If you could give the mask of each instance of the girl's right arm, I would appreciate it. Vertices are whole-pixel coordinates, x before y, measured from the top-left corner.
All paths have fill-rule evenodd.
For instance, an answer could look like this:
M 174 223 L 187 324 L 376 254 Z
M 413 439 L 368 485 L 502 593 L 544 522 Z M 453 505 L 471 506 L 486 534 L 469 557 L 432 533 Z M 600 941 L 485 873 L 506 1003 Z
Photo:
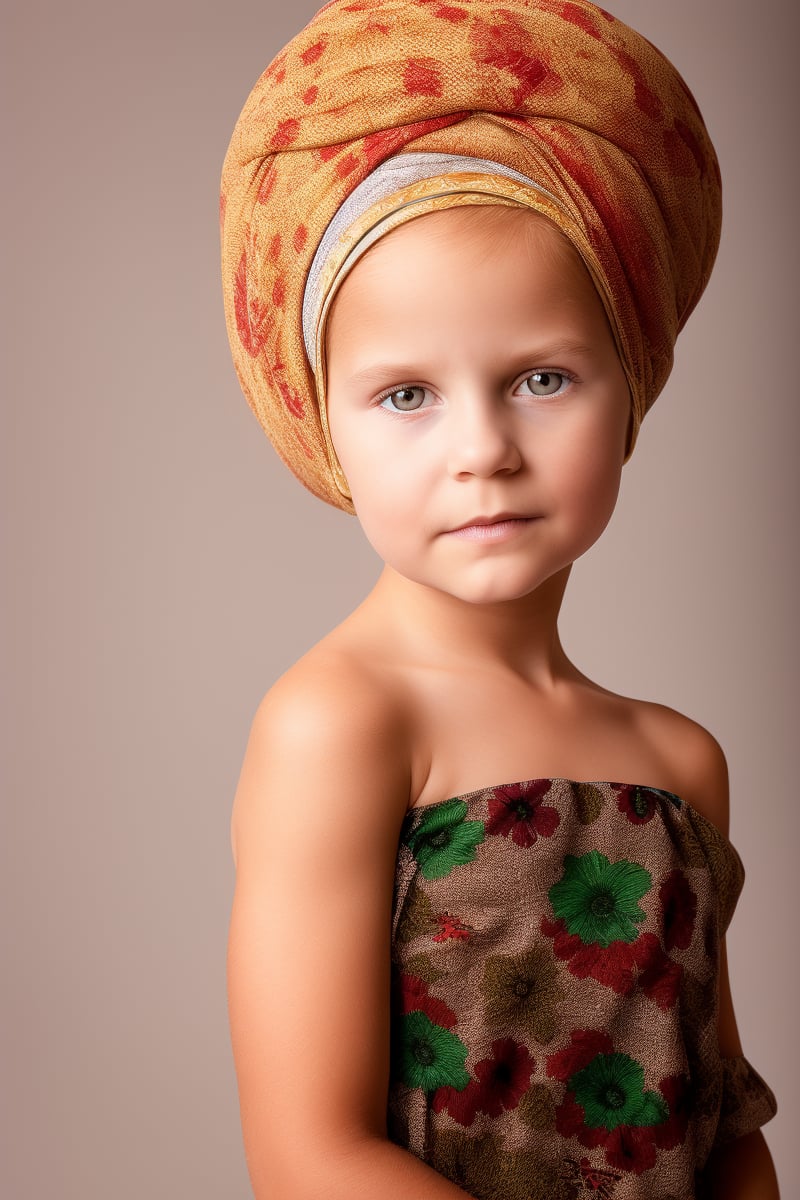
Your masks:
M 389 1003 L 391 907 L 399 829 L 409 793 L 408 741 L 401 717 L 370 683 L 351 669 L 323 670 L 301 661 L 266 695 L 254 717 L 233 808 L 232 839 L 237 873 L 228 947 L 228 1000 L 246 1158 L 256 1200 L 462 1200 L 466 1193 L 386 1137 L 386 1112 L 389 1074 Z

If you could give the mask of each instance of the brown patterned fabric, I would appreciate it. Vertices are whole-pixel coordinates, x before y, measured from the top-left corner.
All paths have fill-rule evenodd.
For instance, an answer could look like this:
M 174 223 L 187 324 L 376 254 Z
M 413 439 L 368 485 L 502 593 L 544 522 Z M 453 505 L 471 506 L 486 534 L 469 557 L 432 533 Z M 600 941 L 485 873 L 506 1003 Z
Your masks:
M 476 1197 L 494 1200 L 596 1196 L 625 1200 L 686 1200 L 703 1194 L 703 1168 L 713 1147 L 759 1127 L 777 1111 L 773 1093 L 745 1058 L 721 1059 L 716 1035 L 719 946 L 743 885 L 744 872 L 737 851 L 709 820 L 667 791 L 617 783 L 540 779 L 481 790 L 408 812 L 401 832 L 393 910 L 392 1059 L 388 1117 L 389 1136 Z
M 426 152 L 486 159 L 536 181 L 527 201 L 555 221 L 580 252 L 603 301 L 631 387 L 635 434 L 670 373 L 675 340 L 706 287 L 720 237 L 721 191 L 718 161 L 694 98 L 676 69 L 646 38 L 588 0 L 452 0 L 332 0 L 275 58 L 256 83 L 237 122 L 224 162 L 221 187 L 222 271 L 226 321 L 236 370 L 248 402 L 283 459 L 313 493 L 352 513 L 352 503 L 337 477 L 324 429 L 324 394 L 306 356 L 302 323 L 303 294 L 315 251 L 340 206 L 378 165 L 396 154 Z
M 723 1060 L 722 1100 L 719 1123 L 714 1145 L 723 1146 L 765 1124 L 775 1114 L 776 1108 L 773 1094 L 760 1075 L 743 1056 Z

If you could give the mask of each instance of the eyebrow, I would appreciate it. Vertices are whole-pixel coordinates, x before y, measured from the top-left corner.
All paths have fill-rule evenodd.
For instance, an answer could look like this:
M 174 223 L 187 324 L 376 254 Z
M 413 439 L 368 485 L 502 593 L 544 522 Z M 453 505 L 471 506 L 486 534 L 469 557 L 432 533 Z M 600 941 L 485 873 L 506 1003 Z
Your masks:
M 515 355 L 514 360 L 520 363 L 520 370 L 527 363 L 537 365 L 556 365 L 551 360 L 565 353 L 578 354 L 588 357 L 596 357 L 598 352 L 596 347 L 574 339 L 563 339 Z M 420 374 L 420 363 L 391 362 L 387 361 L 371 364 L 349 375 L 348 380 L 352 383 L 375 383 L 385 379 L 400 379 Z

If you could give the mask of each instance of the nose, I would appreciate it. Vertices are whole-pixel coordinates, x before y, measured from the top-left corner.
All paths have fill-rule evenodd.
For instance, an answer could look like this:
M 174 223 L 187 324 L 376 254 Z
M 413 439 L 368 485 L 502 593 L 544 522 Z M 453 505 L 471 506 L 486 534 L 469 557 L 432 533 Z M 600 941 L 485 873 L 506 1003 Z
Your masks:
M 448 416 L 448 468 L 452 478 L 466 478 L 470 476 L 487 477 L 500 473 L 513 474 L 522 466 L 522 457 L 516 436 L 512 417 L 499 400 L 484 395 L 475 397 L 463 397 L 451 407 Z

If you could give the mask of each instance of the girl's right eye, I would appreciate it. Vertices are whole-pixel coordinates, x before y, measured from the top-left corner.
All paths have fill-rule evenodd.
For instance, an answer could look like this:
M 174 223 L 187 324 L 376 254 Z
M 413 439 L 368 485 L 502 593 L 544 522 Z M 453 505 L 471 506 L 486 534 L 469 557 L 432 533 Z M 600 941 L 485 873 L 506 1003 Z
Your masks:
M 419 386 L 411 386 L 396 390 L 384 395 L 379 402 L 379 406 L 395 412 L 406 412 L 415 411 L 422 407 L 426 393 L 426 389 Z

